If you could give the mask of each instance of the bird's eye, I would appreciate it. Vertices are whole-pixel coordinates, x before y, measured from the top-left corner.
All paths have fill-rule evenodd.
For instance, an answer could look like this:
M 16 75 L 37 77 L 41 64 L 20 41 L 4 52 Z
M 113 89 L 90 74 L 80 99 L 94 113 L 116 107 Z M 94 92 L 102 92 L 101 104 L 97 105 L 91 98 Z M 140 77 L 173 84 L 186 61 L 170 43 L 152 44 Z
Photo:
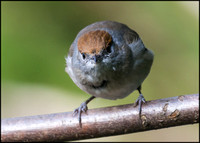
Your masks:
M 107 52 L 110 53 L 112 52 L 111 45 L 108 45 L 108 47 L 106 49 Z
M 83 59 L 87 58 L 86 57 L 85 53 L 82 53 L 82 54 Z

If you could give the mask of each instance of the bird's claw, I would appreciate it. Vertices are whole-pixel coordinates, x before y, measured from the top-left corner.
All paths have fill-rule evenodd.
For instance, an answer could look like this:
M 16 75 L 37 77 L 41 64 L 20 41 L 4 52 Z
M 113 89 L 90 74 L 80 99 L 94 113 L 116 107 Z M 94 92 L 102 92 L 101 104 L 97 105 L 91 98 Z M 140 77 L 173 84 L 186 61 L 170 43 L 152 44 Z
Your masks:
M 135 108 L 139 103 L 139 117 L 141 114 L 141 110 L 142 102 L 145 103 L 146 101 L 143 95 L 141 93 L 135 102 L 134 105 Z
M 74 110 L 73 115 L 74 116 L 76 116 L 78 113 L 79 124 L 82 129 L 81 118 L 81 113 L 84 112 L 87 114 L 87 112 L 88 108 L 86 103 L 84 101 L 79 107 Z

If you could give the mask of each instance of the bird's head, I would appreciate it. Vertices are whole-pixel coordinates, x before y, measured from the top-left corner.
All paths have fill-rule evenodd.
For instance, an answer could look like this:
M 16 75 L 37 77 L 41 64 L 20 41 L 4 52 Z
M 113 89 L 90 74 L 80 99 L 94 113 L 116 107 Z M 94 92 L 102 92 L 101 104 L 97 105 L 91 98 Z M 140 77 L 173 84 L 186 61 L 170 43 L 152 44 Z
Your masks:
M 91 31 L 82 35 L 79 39 L 77 45 L 78 50 L 82 58 L 82 60 L 87 61 L 91 61 L 91 60 L 95 63 L 103 62 L 102 61 L 103 59 L 111 55 L 112 52 L 114 52 L 113 41 L 111 36 L 108 32 L 100 30 L 95 30 L 97 31 Z

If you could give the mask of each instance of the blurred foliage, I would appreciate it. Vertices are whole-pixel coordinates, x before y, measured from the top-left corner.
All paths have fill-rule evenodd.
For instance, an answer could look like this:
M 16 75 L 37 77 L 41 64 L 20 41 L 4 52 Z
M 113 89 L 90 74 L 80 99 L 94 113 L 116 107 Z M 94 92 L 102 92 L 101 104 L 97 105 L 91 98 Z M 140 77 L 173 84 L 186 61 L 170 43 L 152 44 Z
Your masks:
M 143 40 L 146 46 L 154 51 L 155 55 L 155 59 L 150 76 L 151 82 L 155 89 L 162 88 L 162 90 L 172 90 L 178 93 L 178 89 L 182 89 L 181 93 L 192 93 L 197 92 L 198 66 L 198 20 L 193 16 L 182 8 L 179 3 L 171 2 L 57 2 L 2 2 L 2 63 L 2 75 L 1 73 L 2 80 L 11 80 L 23 82 L 31 82 L 48 84 L 59 87 L 62 87 L 67 90 L 74 90 L 78 88 L 72 82 L 68 75 L 64 72 L 65 64 L 64 58 L 67 54 L 69 47 L 76 35 L 81 29 L 90 24 L 97 21 L 108 20 L 115 20 L 126 24 L 138 32 Z
M 2 2 L 2 25 L 1 29 L 2 33 L 1 64 L 2 70 L 1 71 L 2 84 L 10 81 L 41 84 L 46 84 L 67 90 L 71 90 L 82 94 L 86 94 L 75 85 L 65 71 L 65 61 L 64 57 L 67 56 L 68 50 L 75 37 L 80 30 L 93 22 L 105 20 L 113 20 L 127 24 L 128 26 L 138 32 L 143 41 L 146 46 L 154 51 L 155 57 L 151 72 L 143 85 L 143 91 L 144 95 L 148 94 L 147 99 L 160 98 L 177 95 L 194 93 L 198 92 L 198 58 L 199 34 L 198 19 L 197 15 L 189 13 L 186 9 L 186 5 L 195 3 L 183 2 L 69 2 L 65 1 L 59 2 L 38 2 Z
M 72 91 L 79 95 L 83 94 L 82 99 L 90 97 L 78 88 L 72 81 L 65 71 L 65 57 L 71 44 L 80 30 L 86 26 L 97 21 L 110 20 L 117 21 L 125 24 L 136 31 L 142 39 L 146 47 L 154 51 L 155 57 L 151 72 L 144 82 L 142 91 L 146 99 L 150 100 L 186 94 L 198 93 L 199 69 L 198 63 L 199 53 L 199 27 L 198 2 L 133 2 L 129 1 L 123 2 L 93 2 L 51 1 L 33 1 L 29 2 L 17 1 L 5 1 L 1 3 L 1 78 L 2 90 L 8 88 L 6 83 L 14 82 L 18 84 L 30 84 L 46 85 L 66 91 Z M 102 106 L 109 105 L 129 103 L 137 98 L 138 93 L 134 92 L 135 97 L 129 96 L 124 99 L 113 102 L 109 100 L 103 100 Z M 80 106 L 77 101 L 75 106 Z M 66 98 L 71 98 L 68 94 Z

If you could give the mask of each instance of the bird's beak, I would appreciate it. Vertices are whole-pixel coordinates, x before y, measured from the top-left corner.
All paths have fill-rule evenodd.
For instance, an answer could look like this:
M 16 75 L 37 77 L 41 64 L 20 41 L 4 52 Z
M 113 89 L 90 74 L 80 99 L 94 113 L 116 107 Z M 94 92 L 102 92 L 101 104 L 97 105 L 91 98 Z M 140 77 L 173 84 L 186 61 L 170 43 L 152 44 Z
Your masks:
M 91 59 L 94 60 L 94 61 L 96 64 L 99 60 L 100 62 L 100 57 L 102 56 L 98 55 L 94 54 L 96 55 L 93 55 Z
M 96 63 L 97 62 L 97 58 L 95 54 L 93 57 L 92 55 L 92 60 L 96 61 L 94 62 Z

